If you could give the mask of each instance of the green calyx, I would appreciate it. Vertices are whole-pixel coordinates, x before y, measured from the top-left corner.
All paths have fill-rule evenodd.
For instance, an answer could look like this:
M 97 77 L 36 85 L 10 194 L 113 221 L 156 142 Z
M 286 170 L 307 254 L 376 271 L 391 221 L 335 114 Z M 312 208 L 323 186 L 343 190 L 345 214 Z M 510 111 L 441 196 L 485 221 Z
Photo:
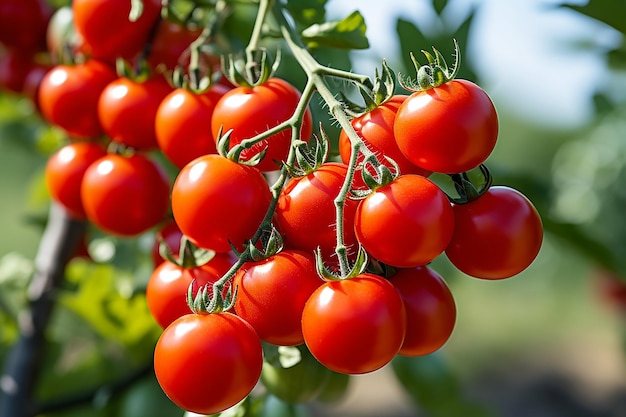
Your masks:
M 445 59 L 441 53 L 433 47 L 433 54 L 427 51 L 421 50 L 429 63 L 422 65 L 418 62 L 413 53 L 409 54 L 416 69 L 417 74 L 415 80 L 399 74 L 398 80 L 402 87 L 409 91 L 415 92 L 418 91 L 423 91 L 437 87 L 446 83 L 454 79 L 458 73 L 460 66 L 460 49 L 457 41 L 454 40 L 455 51 L 454 56 L 455 60 L 451 68 L 447 64 Z
M 281 58 L 280 50 L 277 50 L 276 59 L 272 58 L 270 53 L 266 48 L 246 50 L 244 57 L 231 54 L 222 57 L 222 71 L 230 82 L 238 86 L 253 87 L 261 85 L 271 78 L 278 68 Z
M 356 258 L 350 270 L 344 275 L 332 271 L 324 265 L 322 254 L 319 248 L 315 251 L 316 265 L 317 272 L 320 277 L 326 281 L 340 281 L 340 280 L 353 278 L 365 272 L 369 262 L 369 258 L 367 253 L 360 244 L 359 246 Z M 345 248 L 341 249 L 345 251 Z
M 198 267 L 204 265 L 210 261 L 215 255 L 214 251 L 196 247 L 185 235 L 181 239 L 180 250 L 176 256 L 165 241 L 159 238 L 159 253 L 162 258 L 179 266 L 182 268 L 189 269 Z
M 479 198 L 490 188 L 493 182 L 492 176 L 486 165 L 481 164 L 478 168 L 481 178 L 480 180 L 472 179 L 467 172 L 456 174 L 449 174 L 454 184 L 458 197 L 453 197 L 449 195 L 449 200 L 455 204 L 467 204 Z
M 300 177 L 308 175 L 317 169 L 326 162 L 329 152 L 329 144 L 330 140 L 320 124 L 320 138 L 316 134 L 307 142 L 300 140 L 295 141 L 293 145 L 295 154 L 295 164 L 291 166 L 283 165 L 288 170 L 290 177 Z
M 189 286 L 187 294 L 187 302 L 192 312 L 199 314 L 206 314 L 217 313 L 230 310 L 234 305 L 236 294 L 236 290 L 233 291 L 232 286 L 229 287 L 226 295 L 222 295 L 222 287 L 219 282 L 212 285 L 208 284 L 201 287 L 200 286 L 194 298 L 193 291 L 195 282 L 192 282 Z

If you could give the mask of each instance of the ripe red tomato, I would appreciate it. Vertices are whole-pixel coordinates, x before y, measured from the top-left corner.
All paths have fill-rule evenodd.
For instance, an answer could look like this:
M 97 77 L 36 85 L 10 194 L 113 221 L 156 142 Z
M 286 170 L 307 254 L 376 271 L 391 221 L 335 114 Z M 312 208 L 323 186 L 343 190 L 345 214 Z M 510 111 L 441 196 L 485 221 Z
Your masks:
M 86 170 L 93 162 L 106 155 L 106 149 L 98 143 L 92 142 L 77 142 L 68 144 L 49 157 L 46 165 L 45 172 L 46 184 L 52 199 L 61 204 L 68 212 L 71 216 L 80 219 L 86 217 L 81 198 L 81 183 Z
M 10 0 L 2 0 L 0 3 L 0 43 L 7 47 L 23 53 L 28 54 L 46 49 L 46 36 L 47 26 L 53 12 L 53 8 L 45 0 L 22 0 L 18 1 Z
M 129 16 L 131 9 L 131 2 L 126 0 L 73 0 L 72 5 L 74 17 L 74 23 L 77 33 L 84 42 L 88 55 L 110 62 L 114 62 L 116 58 L 121 57 L 128 60 L 133 58 L 143 47 L 148 40 L 152 29 L 159 19 L 161 7 L 161 0 L 143 0 L 143 12 L 137 21 L 131 22 Z
M 158 27 L 150 46 L 150 52 L 147 59 L 152 68 L 157 68 L 162 66 L 164 70 L 172 70 L 178 65 L 185 65 L 189 63 L 184 58 L 189 55 L 185 53 L 191 43 L 198 38 L 202 31 L 201 26 L 193 29 L 172 21 L 163 18 L 159 23 Z M 219 59 L 216 60 L 219 68 Z
M 234 88 L 223 96 L 215 107 L 211 123 L 211 127 L 214 138 L 218 138 L 218 133 L 221 127 L 224 133 L 233 129 L 230 139 L 230 147 L 267 130 L 289 119 L 293 114 L 300 98 L 300 92 L 286 81 L 276 78 L 272 78 L 257 87 L 240 87 Z M 280 161 L 285 161 L 289 152 L 291 141 L 291 128 L 275 134 L 242 153 L 242 160 L 248 160 L 267 147 L 266 156 L 256 167 L 262 171 L 272 171 L 280 168 Z M 312 133 L 312 118 L 310 113 L 307 109 L 300 134 L 302 140 L 308 141 Z
M 315 259 L 312 253 L 290 250 L 285 250 L 275 255 L 259 262 L 247 262 L 238 270 L 232 286 L 237 289 L 235 308 L 236 313 L 254 327 L 261 339 L 271 344 L 287 346 L 294 346 L 304 343 L 301 326 L 302 311 L 308 298 L 323 282 L 318 275 L 316 270 Z
M 438 186 L 426 178 L 418 175 L 407 174 L 399 176 L 394 181 L 377 189 L 361 201 L 357 209 L 354 222 L 356 235 L 365 250 L 372 256 L 383 263 L 398 267 L 414 267 L 428 263 L 443 252 L 450 241 L 454 228 L 454 215 L 447 196 Z
M 162 101 L 157 109 L 155 122 L 156 136 L 159 147 L 169 160 L 173 162 L 177 167 L 181 168 L 194 159 L 200 156 L 217 152 L 214 138 L 210 130 L 207 126 L 207 121 L 211 120 L 216 103 L 229 89 L 221 84 L 216 84 L 203 94 L 195 94 L 182 88 L 176 89 L 169 93 Z
M 485 161 L 495 146 L 498 133 L 498 121 L 495 107 L 486 92 L 471 82 L 464 80 L 453 80 L 437 87 L 414 93 L 399 107 L 394 124 L 394 134 L 400 150 L 411 162 L 429 171 L 447 173 L 459 173 L 473 169 Z
M 530 265 L 540 250 L 543 238 L 543 228 L 539 214 L 531 202 L 519 191 L 503 186 L 494 186 L 477 199 L 467 204 L 453 205 L 455 220 L 455 231 L 446 252 L 449 259 L 459 270 L 473 277 L 487 279 L 504 279 L 520 273 Z
M 404 156 L 399 149 L 394 136 L 393 128 L 396 115 L 398 109 L 408 96 L 402 95 L 396 95 L 387 101 L 371 111 L 353 119 L 351 123 L 357 133 L 363 140 L 368 149 L 380 157 L 380 162 L 387 166 L 392 167 L 382 156 L 386 156 L 394 160 L 398 165 L 402 174 L 415 174 L 427 176 L 431 173 L 422 168 L 415 165 Z M 351 143 L 345 131 L 341 130 L 339 138 L 339 151 L 341 158 L 344 163 L 348 164 L 351 156 Z M 360 154 L 358 158 L 358 163 L 362 163 L 363 158 Z M 363 184 L 357 188 L 364 188 L 367 187 Z
M 420 356 L 429 354 L 439 349 L 449 338 L 454 328 L 456 320 L 456 305 L 452 294 L 445 282 L 437 272 L 426 266 L 420 266 L 415 268 L 405 269 L 398 269 L 394 275 L 390 278 L 390 282 L 395 286 L 402 298 L 406 310 L 407 322 L 407 330 L 404 341 L 399 354 L 405 356 Z
M 210 314 L 191 314 L 180 317 L 166 328 L 156 344 L 154 356 L 154 367 L 157 380 L 168 397 L 182 409 L 204 415 L 216 414 L 234 405 L 247 396 L 259 380 L 263 362 L 263 355 L 260 340 L 253 328 L 241 318 L 228 312 Z
M 122 77 L 111 82 L 103 89 L 98 102 L 98 116 L 104 132 L 114 141 L 139 150 L 150 150 L 158 148 L 155 130 L 155 119 L 157 110 L 161 102 L 172 90 L 164 77 L 154 76 L 144 82 L 138 82 Z
M 94 162 L 85 172 L 81 186 L 81 194 L 82 202 L 87 218 L 103 230 L 115 235 L 126 236 L 132 236 L 137 235 L 156 225 L 164 219 L 169 209 L 169 182 L 161 168 L 146 156 L 138 154 L 127 157 L 115 154 L 109 154 Z
M 149 279 L 146 289 L 146 297 L 148 306 L 153 317 L 163 329 L 179 317 L 191 313 L 186 297 L 190 285 L 194 282 L 193 291 L 194 297 L 200 287 L 208 284 L 212 284 L 225 274 L 232 265 L 232 258 L 225 254 L 218 254 L 208 262 L 202 266 L 191 268 L 184 268 L 169 261 L 165 261 L 155 268 Z
M 339 193 L 347 172 L 347 166 L 340 163 L 331 162 L 323 164 L 320 168 L 305 176 L 291 179 L 282 190 L 279 197 L 275 214 L 275 220 L 279 230 L 284 236 L 285 246 L 310 252 L 319 247 L 325 260 L 330 260 L 334 253 L 336 242 L 336 209 L 333 201 Z M 359 201 L 347 199 L 344 208 L 344 238 L 345 244 L 351 254 L 356 254 L 357 242 L 354 232 L 354 216 Z
M 398 292 L 390 282 L 379 276 L 366 273 L 353 278 L 326 282 L 311 295 L 304 308 L 302 318 L 302 329 L 306 345 L 317 360 L 333 371 L 349 374 L 360 374 L 375 371 L 389 362 L 398 352 L 402 345 L 406 331 L 406 315 L 402 300 Z
M 39 89 L 39 101 L 42 114 L 47 121 L 64 129 L 71 136 L 79 138 L 94 138 L 102 135 L 102 129 L 98 118 L 97 107 L 100 94 L 107 84 L 117 78 L 115 70 L 111 67 L 99 61 L 90 60 L 85 63 L 74 66 L 58 65 L 48 72 L 42 80 Z
M 180 171 L 172 189 L 172 209 L 175 220 L 184 234 L 197 246 L 225 253 L 231 249 L 229 242 L 238 248 L 242 248 L 245 241 L 252 238 L 267 212 L 272 197 L 268 186 L 262 174 L 254 167 L 242 165 L 217 154 L 210 154 L 198 158 L 187 165 Z

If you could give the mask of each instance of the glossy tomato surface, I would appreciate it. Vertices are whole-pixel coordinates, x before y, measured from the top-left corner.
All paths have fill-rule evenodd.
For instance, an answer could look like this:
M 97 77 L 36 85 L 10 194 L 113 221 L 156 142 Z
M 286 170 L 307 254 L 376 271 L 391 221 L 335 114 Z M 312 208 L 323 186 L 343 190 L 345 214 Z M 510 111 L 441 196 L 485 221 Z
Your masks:
M 155 347 L 154 360 L 154 367 L 157 379 L 163 390 L 172 401 L 184 410 L 204 415 L 216 414 L 236 404 L 251 392 L 259 379 L 262 370 L 263 358 L 261 343 L 254 329 L 242 319 L 231 313 L 225 312 L 213 314 L 191 314 L 180 317 L 164 330 Z
M 183 168 L 176 179 L 172 191 L 172 209 L 175 220 L 182 232 L 197 246 L 225 253 L 231 249 L 230 243 L 241 249 L 245 240 L 252 238 L 268 210 L 271 199 L 269 187 L 260 171 L 253 167 L 242 165 L 216 154 L 211 154 L 197 158 Z
M 131 21 L 129 17 L 131 10 L 131 2 L 124 0 L 72 0 L 72 7 L 74 18 L 74 24 L 77 32 L 84 42 L 88 55 L 110 62 L 115 62 L 116 58 L 121 57 L 128 60 L 134 58 L 144 46 L 148 40 L 152 29 L 159 19 L 161 7 L 161 0 L 142 0 L 143 10 L 141 16 L 135 21 Z
M 86 142 L 77 142 L 66 145 L 50 156 L 47 162 L 45 170 L 45 176 L 47 188 L 52 198 L 63 206 L 71 216 L 80 219 L 85 218 L 85 211 L 83 207 L 81 196 L 81 185 L 84 174 L 91 164 L 102 157 L 106 155 L 106 149 L 100 143 Z
M 445 193 L 431 181 L 419 175 L 408 174 L 400 176 L 392 182 L 377 189 L 360 202 L 355 215 L 355 229 L 357 238 L 369 254 L 383 263 L 398 267 L 412 267 L 425 264 L 431 261 L 445 250 L 452 236 L 454 229 L 454 217 L 451 205 Z
M 292 117 L 300 100 L 300 92 L 286 81 L 276 78 L 272 78 L 257 87 L 237 87 L 225 94 L 215 107 L 211 124 L 212 134 L 216 139 L 220 130 L 224 133 L 233 129 L 230 139 L 230 147 L 278 125 Z M 262 171 L 271 171 L 280 169 L 280 161 L 286 161 L 291 142 L 291 129 L 286 129 L 269 137 L 242 153 L 242 158 L 247 161 L 267 147 L 264 159 L 256 167 Z M 303 140 L 308 141 L 312 133 L 312 116 L 307 109 L 299 136 Z
M 474 277 L 486 279 L 502 279 L 516 275 L 526 269 L 536 257 L 541 247 L 543 239 L 543 229 L 540 215 L 528 198 L 518 191 L 507 186 L 494 186 L 477 199 L 469 203 L 453 206 L 456 226 L 453 237 L 446 251 L 448 258 L 459 270 Z
M 108 154 L 93 163 L 85 172 L 81 186 L 81 194 L 82 202 L 87 218 L 103 230 L 115 235 L 126 236 L 132 236 L 140 234 L 164 220 L 169 208 L 169 182 L 161 168 L 153 161 L 146 156 L 138 154 L 127 157 L 115 154 Z
M 103 89 L 98 102 L 98 116 L 104 131 L 113 141 L 138 150 L 152 150 L 158 148 L 155 130 L 155 121 L 157 110 L 161 102 L 172 90 L 164 77 L 155 76 L 143 82 L 138 82 L 124 77 L 114 80 Z
M 235 304 L 235 312 L 253 326 L 262 340 L 276 345 L 293 346 L 304 343 L 301 326 L 302 311 L 308 298 L 323 282 L 317 273 L 313 252 L 305 252 L 290 250 L 284 250 L 279 253 L 262 261 L 245 263 L 240 269 L 235 277 L 233 285 L 237 290 L 237 296 Z
M 354 278 L 326 282 L 313 293 L 307 302 L 303 311 L 302 328 L 306 344 L 313 355 L 324 365 L 334 371 L 349 374 L 361 374 L 371 372 L 380 368 L 389 362 L 397 353 L 401 347 L 406 333 L 406 318 L 404 306 L 401 297 L 393 285 L 385 279 L 376 275 L 365 273 Z
M 336 209 L 334 200 L 339 194 L 347 173 L 347 166 L 340 163 L 331 162 L 323 164 L 320 168 L 305 176 L 291 179 L 281 191 L 275 213 L 275 218 L 279 231 L 284 234 L 286 246 L 310 252 L 319 247 L 325 260 L 331 260 L 335 251 L 336 241 Z M 354 231 L 354 217 L 358 202 L 348 198 L 345 203 L 343 220 L 344 224 L 344 242 L 350 255 L 355 255 L 357 250 L 357 243 Z
M 158 146 L 172 163 L 181 168 L 194 159 L 201 156 L 217 152 L 214 138 L 208 125 L 217 102 L 229 89 L 223 85 L 217 84 L 204 93 L 197 94 L 182 88 L 171 91 L 160 103 L 155 116 L 155 129 Z
M 452 80 L 440 86 L 414 93 L 398 109 L 394 125 L 394 134 L 399 148 L 406 158 L 416 165 L 433 172 L 450 173 L 459 173 L 473 169 L 485 161 L 495 147 L 498 134 L 498 121 L 495 108 L 488 94 L 474 83 L 464 80 Z
M 116 72 L 111 66 L 95 60 L 90 60 L 82 64 L 78 64 L 74 66 L 60 65 L 54 67 L 45 75 L 40 84 L 38 97 L 42 114 L 47 121 L 60 127 L 67 131 L 70 136 L 78 138 L 92 138 L 100 136 L 103 132 L 98 117 L 98 101 L 102 91 L 109 83 L 117 78 Z
M 391 283 L 396 287 L 402 297 L 407 315 L 407 330 L 404 341 L 399 354 L 405 356 L 420 356 L 430 354 L 441 348 L 451 335 L 456 321 L 456 305 L 452 294 L 446 283 L 438 273 L 428 266 L 420 266 L 415 268 L 399 269 L 390 279 Z

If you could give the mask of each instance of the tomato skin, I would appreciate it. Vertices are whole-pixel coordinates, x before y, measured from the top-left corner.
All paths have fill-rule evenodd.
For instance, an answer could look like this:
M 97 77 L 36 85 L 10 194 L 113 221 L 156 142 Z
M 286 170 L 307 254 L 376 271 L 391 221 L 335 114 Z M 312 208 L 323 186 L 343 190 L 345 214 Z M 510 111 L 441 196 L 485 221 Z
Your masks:
M 103 90 L 98 101 L 98 116 L 104 132 L 115 142 L 120 143 L 138 150 L 152 150 L 158 148 L 155 130 L 155 117 L 161 101 L 173 90 L 164 78 L 158 75 L 140 83 L 123 77 L 110 82 Z
M 498 121 L 495 108 L 487 93 L 474 83 L 464 80 L 452 80 L 440 86 L 412 94 L 398 109 L 394 125 L 394 134 L 399 148 L 406 158 L 418 166 L 430 171 L 452 174 L 468 171 L 483 163 L 491 153 L 496 143 L 498 132 Z
M 300 98 L 300 92 L 286 81 L 276 78 L 270 78 L 267 82 L 255 87 L 236 87 L 224 95 L 215 106 L 211 123 L 212 134 L 216 139 L 221 127 L 223 134 L 233 128 L 230 138 L 231 148 L 245 139 L 251 138 L 289 119 L 293 114 Z M 267 147 L 265 157 L 256 167 L 262 171 L 274 171 L 281 167 L 274 161 L 285 161 L 287 157 L 291 143 L 291 129 L 286 129 L 269 137 L 250 149 L 242 152 L 242 159 L 247 160 Z M 312 116 L 307 108 L 300 133 L 301 139 L 307 141 L 312 133 Z
M 397 111 L 400 106 L 408 97 L 404 95 L 395 95 L 387 101 L 364 115 L 352 119 L 351 123 L 358 135 L 363 139 L 365 144 L 371 151 L 380 156 L 384 155 L 392 159 L 397 163 L 402 174 L 414 174 L 428 176 L 430 172 L 413 164 L 402 154 L 396 142 L 393 129 Z M 342 128 L 339 138 L 339 151 L 342 161 L 348 165 L 351 153 L 351 144 L 346 132 Z M 390 167 L 391 165 L 384 158 L 380 158 L 380 162 Z M 358 162 L 362 162 L 362 155 L 359 155 Z M 365 188 L 364 184 L 358 188 Z
M 47 162 L 45 170 L 45 176 L 46 184 L 52 199 L 61 204 L 68 212 L 73 217 L 79 219 L 85 218 L 85 212 L 81 198 L 81 184 L 85 172 L 93 162 L 106 155 L 106 149 L 100 144 L 93 142 L 77 142 L 68 144 L 50 156 Z
M 519 191 L 505 186 L 493 186 L 477 199 L 467 204 L 453 205 L 455 220 L 455 231 L 446 252 L 449 259 L 459 270 L 473 277 L 494 280 L 507 278 L 518 274 L 528 267 L 539 253 L 543 238 L 543 229 L 541 219 L 533 204 Z
M 340 191 L 347 173 L 347 166 L 341 163 L 329 162 L 304 177 L 294 178 L 289 181 L 280 193 L 275 214 L 275 220 L 279 230 L 283 233 L 286 246 L 310 252 L 319 247 L 325 260 L 330 260 L 334 253 L 336 242 L 336 211 L 334 200 Z M 344 242 L 350 254 L 356 254 L 357 242 L 353 227 L 355 212 L 359 201 L 347 199 L 344 208 Z
M 392 266 L 408 268 L 425 264 L 431 261 L 445 250 L 452 236 L 454 229 L 454 215 L 447 196 L 439 187 L 429 180 L 419 175 L 408 174 L 399 176 L 392 182 L 377 189 L 360 202 L 356 212 L 354 223 L 356 235 L 365 250 L 372 256 L 382 262 Z
M 323 365 L 336 372 L 351 374 L 361 374 L 375 371 L 389 362 L 398 352 L 403 342 L 406 330 L 406 316 L 402 299 L 393 285 L 382 277 L 365 273 L 353 278 L 326 282 L 313 293 L 305 305 L 302 320 L 302 329 L 306 344 L 311 352 Z
M 209 154 L 196 159 L 184 167 L 179 173 L 172 190 L 172 209 L 175 220 L 184 234 L 197 246 L 225 253 L 231 249 L 229 241 L 238 248 L 242 248 L 244 241 L 252 238 L 267 212 L 272 197 L 268 186 L 262 174 L 256 168 L 239 164 L 217 154 Z
M 128 60 L 133 58 L 142 48 L 148 40 L 152 27 L 157 23 L 160 15 L 161 5 L 161 0 L 143 0 L 143 12 L 139 19 L 133 23 L 129 19 L 129 14 L 131 10 L 131 2 L 124 0 L 73 0 L 72 7 L 76 31 L 83 40 L 89 55 L 110 62 L 114 62 L 116 58 L 121 57 Z
M 165 219 L 169 206 L 169 182 L 162 170 L 157 164 L 144 155 L 137 154 L 127 157 L 115 154 L 109 154 L 92 163 L 85 172 L 81 186 L 81 194 L 82 202 L 87 218 L 103 230 L 114 235 L 125 236 L 135 236 L 149 229 Z
M 237 290 L 237 297 L 235 303 L 235 310 L 237 314 L 253 326 L 262 340 L 275 345 L 294 346 L 304 343 L 301 326 L 302 311 L 308 298 L 323 282 L 318 275 L 316 270 L 315 259 L 312 253 L 290 250 L 284 250 L 279 253 L 262 261 L 245 263 L 239 270 L 235 276 L 233 285 Z
M 45 51 L 46 47 L 46 34 L 47 26 L 53 12 L 53 8 L 44 0 L 26 0 L 14 1 L 6 0 L 0 2 L 0 43 L 8 48 L 25 53 L 31 53 L 39 51 Z
M 164 261 L 155 269 L 151 275 L 146 288 L 146 297 L 148 306 L 152 315 L 159 325 L 164 329 L 177 318 L 191 313 L 186 297 L 190 285 L 194 282 L 194 297 L 199 287 L 216 282 L 232 265 L 231 259 L 224 254 L 216 254 L 216 256 L 207 263 L 201 266 L 193 268 L 184 268 L 169 261 Z
M 252 327 L 236 315 L 226 312 L 210 314 L 191 314 L 180 317 L 166 328 L 156 344 L 154 356 L 154 366 L 157 379 L 166 395 L 176 404 L 185 410 L 204 415 L 216 414 L 236 404 L 251 392 L 260 377 L 263 361 L 263 355 L 260 340 Z
M 445 282 L 437 272 L 427 266 L 420 266 L 415 268 L 403 269 L 398 269 L 394 275 L 390 278 L 390 282 L 394 285 L 402 297 L 407 317 L 407 330 L 403 344 L 399 352 L 401 356 L 420 356 L 430 354 L 441 348 L 451 335 L 456 321 L 456 305 L 452 294 Z
M 217 152 L 214 138 L 211 132 L 207 127 L 207 121 L 211 119 L 216 103 L 229 89 L 217 83 L 206 92 L 201 94 L 195 94 L 182 88 L 171 91 L 160 103 L 156 113 L 155 120 L 156 139 L 159 147 L 169 160 L 181 169 L 188 163 L 200 156 Z
M 39 89 L 39 102 L 42 114 L 47 121 L 61 127 L 71 136 L 77 138 L 94 138 L 102 135 L 102 129 L 98 117 L 97 107 L 100 94 L 107 84 L 117 78 L 115 70 L 100 61 L 90 60 L 83 64 L 79 64 L 75 66 L 57 65 L 47 73 L 41 81 Z
M 191 29 L 178 23 L 170 21 L 162 18 L 150 46 L 150 53 L 148 57 L 148 63 L 154 68 L 159 70 L 161 66 L 166 70 L 172 70 L 178 65 L 184 65 L 189 63 L 184 60 L 185 53 L 192 42 L 198 38 L 202 31 L 202 28 Z M 216 60 L 219 68 L 219 59 Z

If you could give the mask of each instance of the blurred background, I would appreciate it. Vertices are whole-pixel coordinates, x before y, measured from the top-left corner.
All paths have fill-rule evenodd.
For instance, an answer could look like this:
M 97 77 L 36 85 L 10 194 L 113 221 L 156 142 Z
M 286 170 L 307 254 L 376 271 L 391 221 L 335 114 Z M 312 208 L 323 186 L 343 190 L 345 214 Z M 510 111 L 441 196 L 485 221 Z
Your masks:
M 496 0 L 400 0 L 345 2 L 332 0 L 327 3 L 329 17 L 343 16 L 358 8 L 367 23 L 370 49 L 350 53 L 352 70 L 371 75 L 384 57 L 397 72 L 411 73 L 408 52 L 435 47 L 451 57 L 452 38 L 458 39 L 462 52 L 462 77 L 474 80 L 490 94 L 499 112 L 500 134 L 498 145 L 487 163 L 496 182 L 518 188 L 534 202 L 542 216 L 546 232 L 543 248 L 532 266 L 511 280 L 483 282 L 460 274 L 441 258 L 433 266 L 447 281 L 457 301 L 458 320 L 452 337 L 438 353 L 413 361 L 399 361 L 370 375 L 354 377 L 347 397 L 340 404 L 311 406 L 316 415 L 351 416 L 388 416 L 626 417 L 626 122 L 626 2 L 613 0 L 571 1 L 526 0 L 515 2 Z M 46 154 L 59 141 L 58 133 L 41 123 L 28 100 L 0 93 L 0 295 L 5 313 L 12 311 L 32 269 L 48 201 L 42 177 Z M 148 324 L 105 326 L 106 318 L 85 314 L 80 293 L 65 303 L 66 312 L 51 330 L 53 342 L 73 337 L 82 343 L 76 354 L 50 366 L 50 378 L 65 374 L 68 387 L 80 385 L 81 378 L 95 374 L 104 380 L 115 376 L 107 364 L 114 361 L 136 365 L 147 357 L 140 339 L 155 332 Z M 79 265 L 73 269 L 75 282 L 97 274 L 102 288 L 119 287 L 131 273 Z M 8 314 L 0 314 L 0 349 L 5 349 L 16 336 Z M 130 302 L 115 304 L 114 315 L 122 322 L 136 316 Z M 98 404 L 88 404 L 75 415 L 98 415 Z M 91 297 L 109 303 L 110 294 L 92 289 Z M 144 390 L 154 398 L 160 393 L 149 380 Z M 63 389 L 44 387 L 41 395 L 52 397 Z M 173 415 L 162 407 L 143 416 Z M 134 274 L 146 276 L 145 265 L 135 265 Z M 140 402 L 140 393 L 127 392 L 124 397 Z

